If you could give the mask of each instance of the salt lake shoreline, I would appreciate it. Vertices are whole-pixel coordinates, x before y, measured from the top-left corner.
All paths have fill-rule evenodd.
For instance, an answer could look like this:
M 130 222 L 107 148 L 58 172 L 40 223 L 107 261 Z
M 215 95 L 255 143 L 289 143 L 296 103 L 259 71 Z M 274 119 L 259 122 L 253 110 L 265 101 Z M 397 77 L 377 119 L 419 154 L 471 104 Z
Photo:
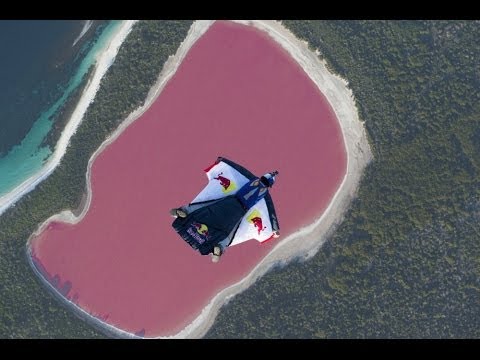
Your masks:
M 124 21 L 116 32 L 112 37 L 107 47 L 98 55 L 94 71 L 85 88 L 78 103 L 71 116 L 56 145 L 54 153 L 50 156 L 45 165 L 36 173 L 8 193 L 0 196 L 0 215 L 17 202 L 24 195 L 35 189 L 36 186 L 50 175 L 59 164 L 66 151 L 68 145 L 71 138 L 80 124 L 87 109 L 90 103 L 94 98 L 99 88 L 101 80 L 110 66 L 113 62 L 120 46 L 130 32 L 136 21 Z
M 344 215 L 357 191 L 363 171 L 373 157 L 367 139 L 365 129 L 359 118 L 352 93 L 344 79 L 332 74 L 318 57 L 316 53 L 309 49 L 307 43 L 298 39 L 278 21 L 255 21 L 234 21 L 242 24 L 252 26 L 266 33 L 289 54 L 303 69 L 327 99 L 340 124 L 347 156 L 347 169 L 344 177 L 329 205 L 320 218 L 313 223 L 282 239 L 278 243 L 262 261 L 242 280 L 220 291 L 201 312 L 195 320 L 181 331 L 171 336 L 162 336 L 158 338 L 200 338 L 208 331 L 222 306 L 237 294 L 245 290 L 276 264 L 285 264 L 296 258 L 307 259 L 315 255 L 328 237 L 342 220 Z M 60 221 L 73 224 L 80 222 L 88 211 L 92 198 L 91 181 L 91 168 L 97 156 L 108 146 L 133 122 L 140 117 L 153 103 L 176 71 L 189 50 L 214 22 L 202 20 L 193 23 L 187 35 L 174 56 L 169 56 L 155 84 L 151 89 L 143 106 L 132 112 L 122 123 L 101 145 L 89 160 L 86 176 L 87 189 L 83 208 L 74 211 L 80 215 L 76 217 L 69 209 L 47 219 L 29 238 L 27 244 L 28 260 L 34 270 L 46 285 L 67 305 L 72 305 L 81 317 L 93 322 L 95 327 L 112 335 L 122 337 L 136 337 L 136 336 L 101 321 L 66 299 L 42 277 L 33 263 L 30 253 L 30 240 L 40 234 L 51 221 Z M 56 150 L 63 150 L 59 161 L 65 152 L 69 140 L 79 123 L 86 107 L 76 125 L 71 125 L 86 93 L 93 90 L 88 86 L 59 141 Z M 114 38 L 124 35 L 123 42 L 135 21 L 124 23 Z M 44 171 L 44 176 L 33 187 L 49 175 L 57 165 L 48 172 Z M 2 212 L 2 198 L 0 198 L 0 215 Z M 99 87 L 97 86 L 94 93 L 88 93 L 94 96 Z

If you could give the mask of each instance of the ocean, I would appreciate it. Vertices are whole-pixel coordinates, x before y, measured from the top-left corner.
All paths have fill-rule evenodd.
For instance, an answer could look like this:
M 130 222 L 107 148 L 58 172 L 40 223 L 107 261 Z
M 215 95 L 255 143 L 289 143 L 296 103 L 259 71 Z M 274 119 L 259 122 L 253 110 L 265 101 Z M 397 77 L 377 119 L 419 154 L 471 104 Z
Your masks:
M 56 114 L 72 93 L 81 84 L 81 80 L 95 61 L 97 54 L 101 52 L 120 25 L 122 21 L 36 20 L 2 21 L 0 23 L 0 47 L 3 51 L 0 60 L 0 196 L 5 195 L 41 169 L 43 165 L 53 152 L 43 141 L 52 128 Z

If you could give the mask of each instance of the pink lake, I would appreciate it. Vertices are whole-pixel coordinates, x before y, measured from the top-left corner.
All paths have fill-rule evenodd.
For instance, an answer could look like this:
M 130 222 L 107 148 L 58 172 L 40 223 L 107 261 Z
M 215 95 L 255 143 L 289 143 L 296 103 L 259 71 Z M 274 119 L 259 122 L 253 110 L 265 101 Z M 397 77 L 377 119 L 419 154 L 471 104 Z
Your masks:
M 177 72 L 151 107 L 98 156 L 92 167 L 92 203 L 84 219 L 76 225 L 53 222 L 31 242 L 33 261 L 43 274 L 63 295 L 94 316 L 122 330 L 148 337 L 174 335 L 192 322 L 219 291 L 245 277 L 277 243 L 300 227 L 311 223 L 323 213 L 345 175 L 347 159 L 340 127 L 333 111 L 325 98 L 296 62 L 278 45 L 264 33 L 251 27 L 223 21 L 214 23 L 190 50 Z M 169 209 L 190 202 L 208 182 L 203 170 L 214 162 L 219 155 L 237 162 L 259 176 L 276 168 L 280 173 L 271 192 L 283 237 L 261 244 L 253 240 L 228 249 L 218 264 L 212 263 L 209 256 L 200 256 L 172 230 Z

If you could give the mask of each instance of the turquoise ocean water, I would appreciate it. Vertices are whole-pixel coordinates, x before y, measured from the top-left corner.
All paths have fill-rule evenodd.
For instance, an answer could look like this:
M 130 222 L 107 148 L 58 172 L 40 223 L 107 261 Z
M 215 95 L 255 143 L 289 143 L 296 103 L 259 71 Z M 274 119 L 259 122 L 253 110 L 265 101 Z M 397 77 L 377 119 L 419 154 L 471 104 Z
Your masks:
M 71 93 L 79 86 L 83 77 L 94 62 L 98 53 L 102 51 L 121 24 L 121 21 L 111 21 L 107 26 L 103 28 L 100 35 L 91 41 L 96 41 L 80 63 L 72 72 L 72 76 L 69 80 L 65 88 L 52 105 L 45 109 L 38 118 L 34 121 L 33 125 L 20 143 L 14 146 L 0 158 L 0 196 L 4 195 L 12 190 L 40 170 L 46 161 L 52 153 L 48 147 L 41 147 L 42 142 L 52 127 L 52 121 L 50 118 L 58 111 L 68 98 Z M 32 93 L 38 90 L 32 88 Z M 0 130 L 2 125 L 0 117 Z

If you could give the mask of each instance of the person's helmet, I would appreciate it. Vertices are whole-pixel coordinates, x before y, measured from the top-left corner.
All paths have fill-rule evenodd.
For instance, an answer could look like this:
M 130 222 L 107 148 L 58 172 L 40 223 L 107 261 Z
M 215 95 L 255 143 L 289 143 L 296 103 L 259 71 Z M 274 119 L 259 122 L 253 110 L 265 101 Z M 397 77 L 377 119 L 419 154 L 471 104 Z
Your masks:
M 272 187 L 275 181 L 275 176 L 278 175 L 278 171 L 275 171 L 267 173 L 260 178 L 261 182 L 266 186 L 268 187 Z

